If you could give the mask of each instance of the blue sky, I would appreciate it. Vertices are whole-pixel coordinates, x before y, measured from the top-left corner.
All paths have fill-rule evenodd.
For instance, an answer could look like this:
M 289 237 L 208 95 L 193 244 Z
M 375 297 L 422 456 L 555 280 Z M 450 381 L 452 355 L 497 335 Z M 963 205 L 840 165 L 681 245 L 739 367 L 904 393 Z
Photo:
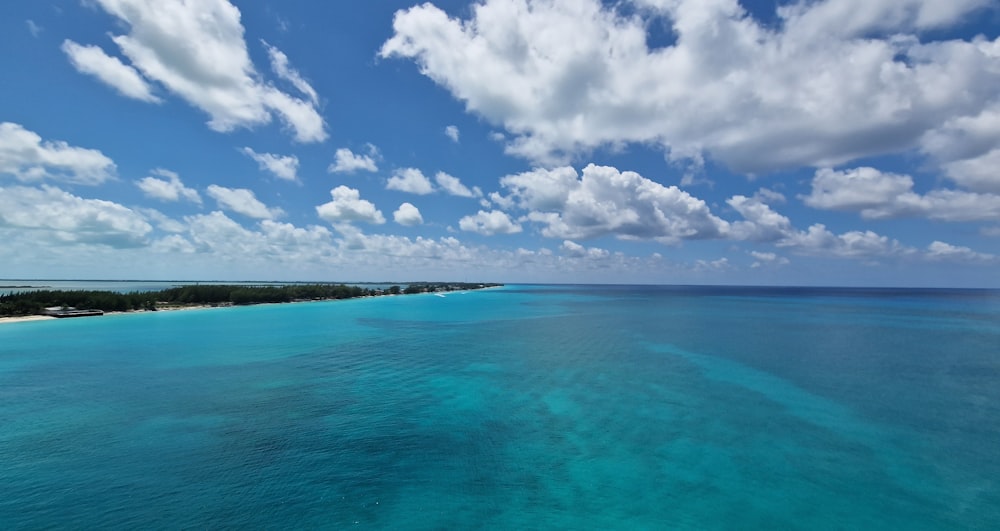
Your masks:
M 951 286 L 1000 287 L 1000 6 L 992 0 L 840 0 L 781 2 L 722 0 L 482 0 L 478 2 L 257 2 L 138 0 L 4 2 L 0 15 L 0 278 L 383 281 L 436 280 L 559 282 Z

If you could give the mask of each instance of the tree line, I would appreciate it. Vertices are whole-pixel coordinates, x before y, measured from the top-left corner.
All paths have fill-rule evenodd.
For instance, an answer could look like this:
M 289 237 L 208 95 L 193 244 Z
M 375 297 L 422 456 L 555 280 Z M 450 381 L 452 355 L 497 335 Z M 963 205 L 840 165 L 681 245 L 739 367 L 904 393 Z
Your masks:
M 0 316 L 19 316 L 43 314 L 48 307 L 69 307 L 107 311 L 122 311 L 156 310 L 158 306 L 195 305 L 243 305 L 263 303 L 281 303 L 311 300 L 349 299 L 358 297 L 476 289 L 500 285 L 475 283 L 420 283 L 410 284 L 405 288 L 395 285 L 385 289 L 368 288 L 341 284 L 304 284 L 257 286 L 253 285 L 186 285 L 158 291 L 136 291 L 123 293 L 110 291 L 88 290 L 47 290 L 27 291 L 0 295 Z

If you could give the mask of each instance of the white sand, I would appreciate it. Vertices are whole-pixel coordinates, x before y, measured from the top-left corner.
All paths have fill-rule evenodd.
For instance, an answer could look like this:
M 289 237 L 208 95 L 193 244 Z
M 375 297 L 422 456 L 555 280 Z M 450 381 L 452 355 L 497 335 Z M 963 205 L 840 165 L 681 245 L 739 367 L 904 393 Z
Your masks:
M 29 316 L 1 317 L 0 318 L 0 324 L 18 322 L 46 320 L 56 319 L 55 317 L 42 315 L 31 315 Z

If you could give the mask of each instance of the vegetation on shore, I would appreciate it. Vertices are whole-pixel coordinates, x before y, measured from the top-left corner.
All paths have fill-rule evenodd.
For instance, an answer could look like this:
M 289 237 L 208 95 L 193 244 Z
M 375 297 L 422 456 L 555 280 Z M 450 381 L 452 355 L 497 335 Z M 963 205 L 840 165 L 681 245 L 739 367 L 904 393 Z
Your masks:
M 359 297 L 477 289 L 496 286 L 501 284 L 471 283 L 420 283 L 408 284 L 405 288 L 395 285 L 383 290 L 342 284 L 302 284 L 261 286 L 257 285 L 188 285 L 157 291 L 135 291 L 126 293 L 90 290 L 38 290 L 0 295 L 0 316 L 20 316 L 44 314 L 47 307 L 67 307 L 109 311 L 152 311 L 164 307 L 245 305 L 263 303 L 280 303 L 313 300 L 347 299 Z

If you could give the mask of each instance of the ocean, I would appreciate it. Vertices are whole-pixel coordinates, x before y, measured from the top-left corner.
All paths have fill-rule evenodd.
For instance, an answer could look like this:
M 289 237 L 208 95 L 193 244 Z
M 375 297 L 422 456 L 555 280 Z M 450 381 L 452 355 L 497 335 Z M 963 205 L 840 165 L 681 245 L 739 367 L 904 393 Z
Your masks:
M 996 529 L 1000 523 L 1000 291 L 946 290 L 521 285 L 480 291 L 108 316 L 0 324 L 0 529 L 269 528 L 320 529 Z

